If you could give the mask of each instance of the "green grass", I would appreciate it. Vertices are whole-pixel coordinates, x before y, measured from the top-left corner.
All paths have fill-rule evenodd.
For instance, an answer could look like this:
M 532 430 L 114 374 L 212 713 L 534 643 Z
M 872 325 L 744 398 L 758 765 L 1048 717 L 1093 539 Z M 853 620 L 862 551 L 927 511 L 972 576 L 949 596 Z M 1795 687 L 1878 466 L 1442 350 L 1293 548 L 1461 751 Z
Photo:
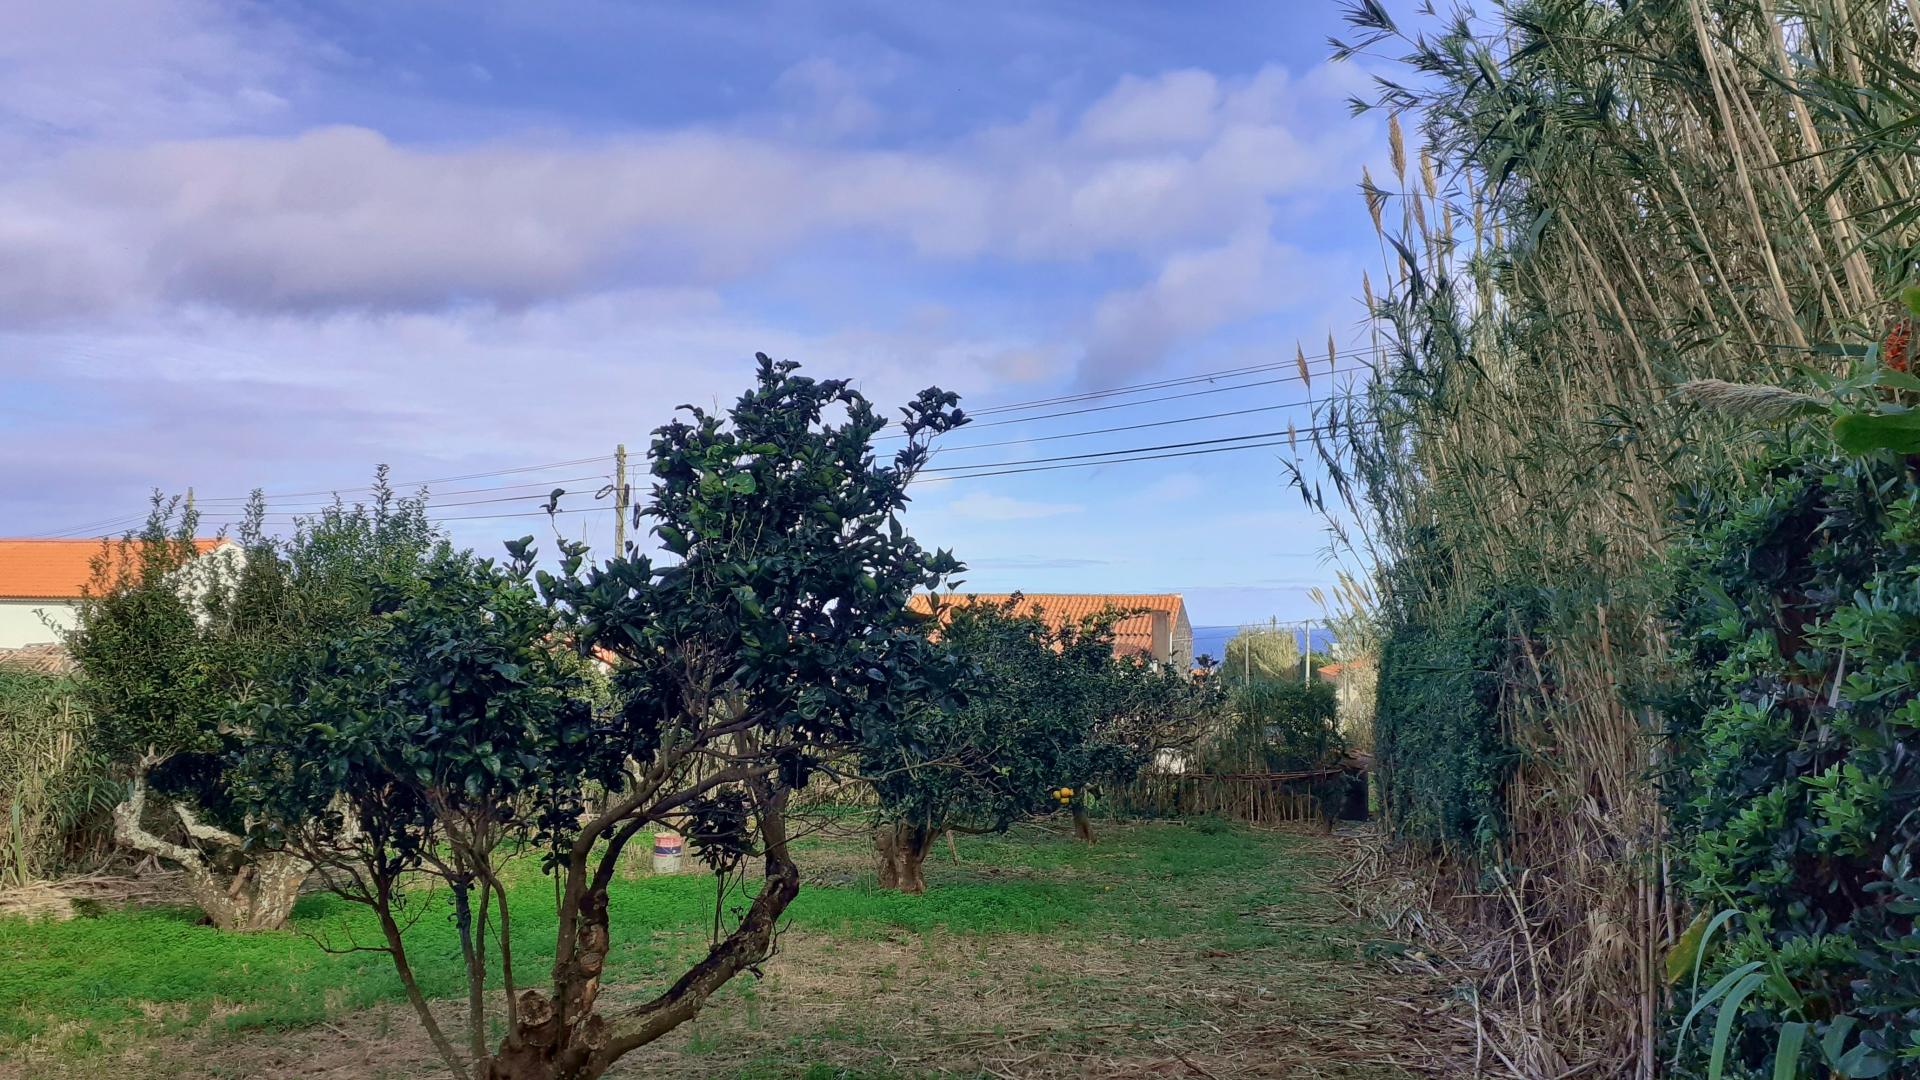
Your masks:
M 1261 919 L 1259 911 L 1280 905 L 1317 912 L 1330 905 L 1300 893 L 1295 882 L 1320 873 L 1319 857 L 1300 853 L 1295 837 L 1165 823 L 1130 829 L 1094 847 L 1030 831 L 961 841 L 962 864 L 951 865 L 942 844 L 928 864 L 930 891 L 920 898 L 875 890 L 858 869 L 844 885 L 808 885 L 789 910 L 789 926 L 847 941 L 952 938 L 984 943 L 999 937 L 1038 935 L 1062 941 L 1200 937 L 1212 949 L 1233 952 L 1284 945 L 1301 954 L 1357 954 L 1353 933 Z M 403 998 L 385 954 L 327 950 L 378 940 L 373 921 L 362 908 L 329 896 L 304 898 L 289 931 L 237 936 L 197 924 L 192 912 L 172 909 L 115 910 L 63 922 L 0 920 L 0 1060 L 30 1039 L 38 1052 L 76 1061 L 141 1038 L 310 1026 L 352 1010 Z M 613 945 L 606 978 L 611 985 L 646 993 L 677 975 L 690 955 L 704 948 L 713 913 L 714 885 L 708 874 L 616 881 L 611 892 Z M 418 903 L 407 936 L 411 961 L 429 996 L 462 993 L 462 966 L 447 903 L 437 895 Z M 551 961 L 554 923 L 550 885 L 527 863 L 512 897 L 517 969 L 535 982 Z M 864 845 L 857 839 L 813 838 L 799 858 L 803 866 L 864 867 Z M 790 1054 L 742 1076 L 842 1076 L 878 1080 L 888 1072 L 790 1071 L 814 1055 L 798 1044 Z M 1045 996 L 1082 994 L 1084 979 L 1041 972 L 1027 974 L 1028 991 Z M 753 1009 L 754 983 L 742 979 L 725 994 Z M 686 1052 L 702 1052 L 696 1032 Z

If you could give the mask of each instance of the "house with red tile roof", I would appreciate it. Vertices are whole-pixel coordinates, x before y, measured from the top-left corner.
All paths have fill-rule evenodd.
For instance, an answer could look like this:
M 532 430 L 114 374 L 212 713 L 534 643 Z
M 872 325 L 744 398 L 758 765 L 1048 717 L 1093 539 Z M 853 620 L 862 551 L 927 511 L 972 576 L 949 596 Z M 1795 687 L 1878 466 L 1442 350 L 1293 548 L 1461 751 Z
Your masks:
M 1131 613 L 1115 623 L 1115 656 L 1140 656 L 1183 672 L 1191 669 L 1193 660 L 1193 629 L 1180 594 L 1054 594 L 1040 593 L 994 594 L 953 593 L 936 596 L 916 595 L 910 602 L 910 609 L 923 614 L 954 605 L 981 603 L 999 605 L 1017 596 L 1016 615 L 1038 613 L 1056 630 L 1112 608 Z
M 56 540 L 40 539 L 0 539 L 0 649 L 16 649 L 31 645 L 55 642 L 73 625 L 75 609 L 93 575 L 93 560 L 104 551 L 101 539 Z M 228 540 L 209 538 L 194 541 L 201 554 L 232 544 Z

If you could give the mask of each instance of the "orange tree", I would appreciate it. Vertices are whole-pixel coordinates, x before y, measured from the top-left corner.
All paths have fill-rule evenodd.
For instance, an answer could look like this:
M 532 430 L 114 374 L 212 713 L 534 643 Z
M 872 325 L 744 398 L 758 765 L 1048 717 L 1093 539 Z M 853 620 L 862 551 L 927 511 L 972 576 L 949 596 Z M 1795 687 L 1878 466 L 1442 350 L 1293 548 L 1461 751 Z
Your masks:
M 531 537 L 511 544 L 505 569 L 460 560 L 395 592 L 392 627 L 341 650 L 350 658 L 301 692 L 323 715 L 291 708 L 256 747 L 258 816 L 302 832 L 286 838 L 332 868 L 387 923 L 422 877 L 451 883 L 473 975 L 466 1045 L 438 1033 L 433 1040 L 454 1075 L 502 1080 L 586 1080 L 695 1015 L 719 986 L 772 956 L 779 918 L 801 888 L 787 827 L 789 796 L 872 725 L 943 693 L 945 659 L 909 620 L 907 600 L 960 568 L 949 554 L 924 551 L 897 520 L 930 437 L 965 421 L 952 394 L 928 389 L 904 409 L 904 442 L 883 465 L 870 446 L 887 422 L 844 381 L 815 381 L 761 355 L 757 383 L 722 417 L 695 409 L 656 432 L 649 453 L 653 486 L 635 519 L 650 518 L 667 558 L 624 552 L 589 567 L 585 546 L 562 542 L 558 572 L 535 571 Z M 752 901 L 700 959 L 650 1001 L 615 1006 L 600 995 L 610 936 L 608 892 L 626 846 L 654 826 L 682 829 L 716 870 L 760 870 Z M 516 842 L 537 846 L 554 881 L 555 957 L 544 989 L 520 987 L 511 968 L 511 937 L 494 862 Z M 585 711 L 564 672 L 540 657 L 548 637 L 614 660 L 617 707 Z M 502 988 L 505 1037 L 489 1047 L 483 990 Z M 410 980 L 405 939 L 388 933 L 386 946 L 404 982 Z M 417 990 L 409 993 L 430 1033 L 439 1031 Z M 535 614 L 528 581 L 551 605 Z
M 78 663 L 76 689 L 92 718 L 89 747 L 109 764 L 126 795 L 113 814 L 114 836 L 126 847 L 179 865 L 188 892 L 214 925 L 230 930 L 268 930 L 283 926 L 300 894 L 309 864 L 289 852 L 245 843 L 246 811 L 231 796 L 227 764 L 248 735 L 263 692 L 300 662 L 304 641 L 348 632 L 380 618 L 367 585 L 387 574 L 411 572 L 441 541 L 426 520 L 421 499 L 395 498 L 380 471 L 371 505 L 332 506 L 304 519 L 291 536 L 277 541 L 262 530 L 264 507 L 257 492 L 250 502 L 237 544 L 204 553 L 196 535 L 199 518 L 190 501 L 155 496 L 147 523 L 139 533 L 103 547 L 67 647 Z
M 915 893 L 925 891 L 923 864 L 930 847 L 942 832 L 1000 832 L 1023 818 L 1068 809 L 1083 840 L 1093 840 L 1085 809 L 1090 786 L 1129 783 L 1159 748 L 1189 740 L 1208 690 L 1177 673 L 1113 654 L 1113 624 L 1126 613 L 1111 610 L 1074 625 L 1052 627 L 1040 611 L 1017 613 L 1018 597 L 999 604 L 955 604 L 938 627 L 939 644 L 963 670 L 962 692 L 944 707 L 932 704 L 882 718 L 868 729 L 861 767 L 878 795 L 881 819 L 875 834 L 880 886 Z

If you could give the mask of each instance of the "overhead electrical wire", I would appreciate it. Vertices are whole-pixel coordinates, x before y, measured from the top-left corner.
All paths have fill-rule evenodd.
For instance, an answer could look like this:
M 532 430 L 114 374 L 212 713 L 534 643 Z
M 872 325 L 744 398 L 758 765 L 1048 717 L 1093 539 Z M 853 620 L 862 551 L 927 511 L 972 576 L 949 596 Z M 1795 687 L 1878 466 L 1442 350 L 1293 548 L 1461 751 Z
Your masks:
M 1318 429 L 1309 428 L 1283 433 L 1287 437 L 1260 442 L 1240 442 L 1233 445 L 1218 446 L 1090 461 L 1083 461 L 1061 464 L 1043 464 L 1062 459 L 1038 459 L 1033 462 L 1009 462 L 996 464 L 1015 467 L 991 468 L 991 471 L 964 472 L 926 477 L 925 482 L 941 482 L 1104 465 L 1194 456 L 1250 449 L 1296 444 L 1298 436 L 1311 433 Z M 1169 444 L 1175 446 L 1198 444 Z M 1361 425 L 1342 425 L 1343 428 Z
M 1297 370 L 1301 358 L 1297 358 L 1201 373 L 1174 378 L 1080 393 L 984 407 L 972 411 L 972 415 L 981 416 L 1083 400 L 1113 396 L 1275 370 Z M 1351 358 L 1357 355 L 1372 355 L 1376 350 L 1350 345 L 1346 349 L 1336 350 L 1329 354 L 1328 359 Z M 1317 356 L 1306 361 L 1309 365 L 1320 363 Z
M 1313 425 L 1308 427 L 1210 440 L 1199 440 L 1091 454 L 1070 455 L 991 463 L 958 468 L 942 475 L 925 475 L 936 470 L 924 470 L 913 482 L 944 482 L 985 477 L 1185 457 L 1295 444 L 1300 436 L 1333 430 L 1335 426 Z M 548 516 L 548 510 L 542 508 L 537 510 L 450 516 L 428 515 L 435 522 Z M 555 508 L 554 514 L 604 512 L 612 508 L 605 505 Z M 1339 424 L 1338 428 L 1362 426 L 1369 422 L 1357 424 Z
M 1337 395 L 1291 402 L 1166 420 L 1145 422 L 1083 431 L 1008 439 L 983 443 L 971 443 L 957 446 L 941 445 L 935 453 L 944 454 L 961 451 L 1092 436 L 1275 411 L 1348 399 L 1352 395 Z
M 1285 377 L 1270 379 L 1130 401 L 1014 418 L 967 424 L 958 430 L 971 430 L 1107 411 L 1182 399 L 1232 392 L 1297 381 L 1297 374 Z M 903 439 L 907 436 L 903 432 L 876 436 L 877 439 Z M 1337 369 L 1326 374 L 1344 374 L 1371 368 Z
M 1239 442 L 1257 439 L 1284 437 L 1296 438 L 1299 430 L 1294 428 L 1201 440 L 1068 455 L 1030 461 L 1001 462 L 970 465 L 924 468 L 922 474 L 964 473 L 979 469 L 1044 462 L 1105 458 L 1174 449 Z
M 1313 427 L 1119 450 L 973 465 L 929 467 L 922 472 L 927 482 L 1022 473 L 1187 456 L 1276 445 L 1317 429 Z M 1093 400 L 1297 367 L 1297 359 L 1109 389 L 990 407 L 969 415 L 980 416 Z M 1096 436 L 1322 404 L 1348 395 L 1337 395 L 1199 415 L 1080 431 L 936 448 L 938 453 Z M 970 429 L 1041 421 L 1287 383 L 1297 375 L 1180 393 L 966 425 Z M 417 480 L 388 482 L 394 490 L 425 488 L 434 484 L 530 473 L 606 461 L 605 455 Z M 265 516 L 279 522 L 324 510 L 327 503 L 310 510 L 276 508 L 271 500 L 371 492 L 372 485 L 263 495 L 270 508 Z M 474 494 L 609 478 L 607 473 L 464 489 L 437 494 Z M 101 519 L 54 533 L 54 538 L 141 521 L 144 513 Z M 545 499 L 549 492 L 430 504 L 432 509 Z M 194 504 L 202 509 L 228 509 L 222 504 L 244 504 L 252 495 L 197 498 Z M 499 517 L 545 516 L 546 509 L 513 513 L 432 517 L 437 521 L 472 520 Z M 1369 363 L 1319 372 L 1331 376 L 1373 370 Z M 606 510 L 608 506 L 556 509 L 556 514 Z M 879 438 L 902 438 L 901 433 Z M 1250 441 L 1272 438 L 1273 442 Z
M 437 483 L 451 483 L 494 476 L 513 475 L 604 462 L 608 456 L 604 455 L 543 464 L 510 468 L 423 480 L 389 481 L 387 486 L 395 490 L 429 487 Z M 265 498 L 296 498 L 312 496 L 324 497 L 342 493 L 372 492 L 373 484 L 298 492 L 262 492 Z M 197 499 L 196 502 L 214 503 L 244 502 L 251 498 L 251 494 L 244 496 L 231 496 Z

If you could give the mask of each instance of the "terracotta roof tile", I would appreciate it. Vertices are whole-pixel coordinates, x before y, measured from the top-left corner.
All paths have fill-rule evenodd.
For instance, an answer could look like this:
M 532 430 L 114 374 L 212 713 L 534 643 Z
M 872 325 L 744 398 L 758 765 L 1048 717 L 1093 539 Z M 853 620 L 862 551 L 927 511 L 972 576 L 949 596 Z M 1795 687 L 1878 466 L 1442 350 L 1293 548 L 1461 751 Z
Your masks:
M 0 648 L 0 669 L 9 669 L 42 674 L 63 674 L 73 670 L 74 664 L 63 646 L 55 643 L 40 643 L 17 648 Z
M 95 539 L 66 540 L 24 539 L 0 539 L 0 599 L 78 600 L 92 577 L 92 560 L 102 551 L 102 541 Z M 203 553 L 229 541 L 213 538 L 195 539 L 196 548 Z
M 1038 609 L 1051 628 L 1058 629 L 1067 624 L 1076 624 L 1111 607 L 1123 610 L 1144 609 L 1148 612 L 1165 612 L 1176 624 L 1184 606 L 1183 598 L 1177 594 L 1058 594 L 1024 593 L 1015 609 L 1017 615 L 1027 615 Z M 1151 655 L 1153 650 L 1153 618 L 1151 614 L 1137 614 L 1119 620 L 1114 626 L 1116 655 Z M 940 605 L 985 603 L 995 605 L 1004 604 L 1012 594 L 985 594 L 958 593 L 940 595 Z M 909 606 L 912 611 L 927 613 L 932 610 L 932 599 L 923 593 L 911 598 Z

